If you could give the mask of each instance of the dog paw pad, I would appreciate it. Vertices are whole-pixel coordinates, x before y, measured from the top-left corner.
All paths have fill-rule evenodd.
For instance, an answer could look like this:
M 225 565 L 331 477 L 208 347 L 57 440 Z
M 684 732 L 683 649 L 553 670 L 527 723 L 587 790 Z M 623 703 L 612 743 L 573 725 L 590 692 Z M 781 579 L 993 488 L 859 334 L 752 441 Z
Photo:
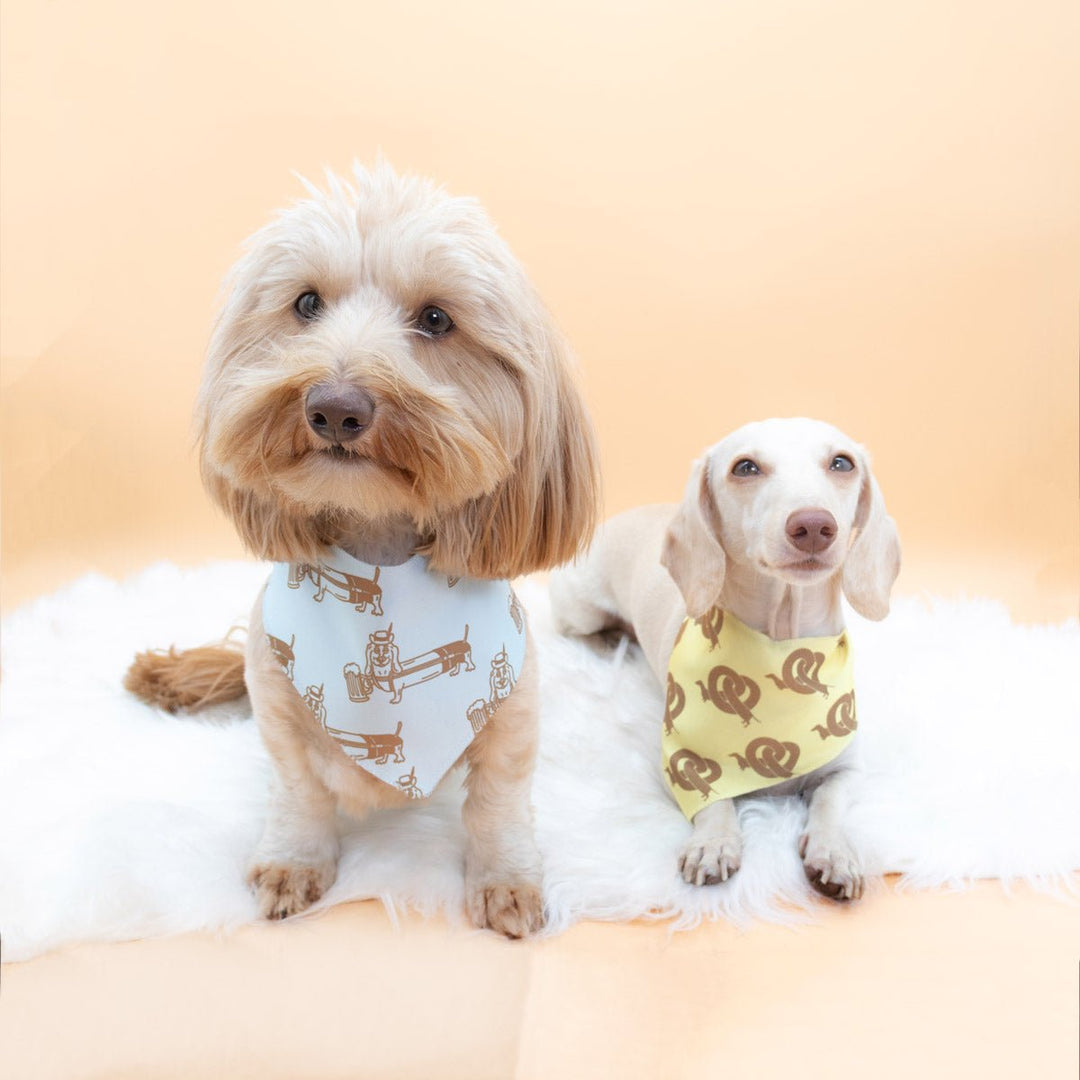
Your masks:
M 474 889 L 469 895 L 468 904 L 470 918 L 477 927 L 491 929 L 511 939 L 523 939 L 536 933 L 544 926 L 543 899 L 539 887 L 531 884 L 496 884 Z
M 260 917 L 271 920 L 280 920 L 301 912 L 320 899 L 334 879 L 335 873 L 333 866 L 299 866 L 283 864 L 259 864 L 251 869 L 248 875 L 248 883 L 255 891 Z
M 805 872 L 812 887 L 823 896 L 841 902 L 860 899 L 864 893 L 865 883 L 860 863 L 854 852 L 843 845 L 834 848 L 821 844 L 813 844 L 805 836 L 800 844 Z
M 702 886 L 714 885 L 725 882 L 738 870 L 741 863 L 741 842 L 734 836 L 704 841 L 692 839 L 681 852 L 678 863 L 679 873 L 687 884 Z

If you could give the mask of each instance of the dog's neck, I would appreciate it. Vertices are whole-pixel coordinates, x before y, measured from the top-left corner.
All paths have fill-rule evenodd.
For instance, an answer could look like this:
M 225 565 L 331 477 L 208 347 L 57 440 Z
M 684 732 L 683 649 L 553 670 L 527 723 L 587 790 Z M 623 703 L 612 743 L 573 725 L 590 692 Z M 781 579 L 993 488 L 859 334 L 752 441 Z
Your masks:
M 421 538 L 412 519 L 402 517 L 367 521 L 354 521 L 346 528 L 341 530 L 335 538 L 335 544 L 360 561 L 370 565 L 387 566 L 399 565 L 408 560 L 421 544 Z
M 776 640 L 806 637 L 839 635 L 844 627 L 839 573 L 822 583 L 803 586 L 789 584 L 745 564 L 729 563 L 718 605 L 730 612 L 743 623 Z

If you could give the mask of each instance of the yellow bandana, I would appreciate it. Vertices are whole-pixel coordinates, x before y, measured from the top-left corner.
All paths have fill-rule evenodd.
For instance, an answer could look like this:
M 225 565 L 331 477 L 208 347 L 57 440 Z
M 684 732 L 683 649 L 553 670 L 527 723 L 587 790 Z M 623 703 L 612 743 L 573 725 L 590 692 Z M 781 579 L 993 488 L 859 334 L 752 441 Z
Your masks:
M 814 771 L 837 757 L 849 744 L 857 725 L 851 653 L 846 632 L 836 636 L 777 641 L 744 625 L 730 613 L 716 607 L 698 619 L 686 619 L 676 639 L 669 666 L 662 752 L 665 777 L 678 805 L 688 819 L 713 802 L 753 792 Z

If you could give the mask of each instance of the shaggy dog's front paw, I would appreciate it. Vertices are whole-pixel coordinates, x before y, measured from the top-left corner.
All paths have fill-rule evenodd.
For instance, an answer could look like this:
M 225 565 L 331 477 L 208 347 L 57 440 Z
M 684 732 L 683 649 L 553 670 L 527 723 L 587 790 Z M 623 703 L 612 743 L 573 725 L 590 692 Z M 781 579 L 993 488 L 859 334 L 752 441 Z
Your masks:
M 692 836 L 680 854 L 678 862 L 679 871 L 685 883 L 701 886 L 724 882 L 738 870 L 741 862 L 741 839 L 736 836 L 712 838 L 703 838 Z
M 539 932 L 544 925 L 543 900 L 540 886 L 525 882 L 472 886 L 467 891 L 467 903 L 470 920 L 478 927 L 491 929 L 511 939 L 521 939 Z
M 837 837 L 821 839 L 804 835 L 799 843 L 805 871 L 812 887 L 826 897 L 839 901 L 849 901 L 861 898 L 864 891 L 864 880 L 861 863 L 857 854 L 848 842 Z
M 274 863 L 262 863 L 252 866 L 248 873 L 247 880 L 255 892 L 261 918 L 280 920 L 302 911 L 321 898 L 336 877 L 336 867 L 332 863 L 315 866 Z

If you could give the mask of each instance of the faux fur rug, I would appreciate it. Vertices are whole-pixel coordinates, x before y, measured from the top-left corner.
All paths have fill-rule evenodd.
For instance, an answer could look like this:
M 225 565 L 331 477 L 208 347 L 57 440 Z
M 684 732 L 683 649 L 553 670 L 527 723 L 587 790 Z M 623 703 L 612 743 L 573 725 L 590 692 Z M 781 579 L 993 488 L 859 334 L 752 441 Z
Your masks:
M 162 715 L 125 695 L 120 678 L 137 648 L 210 641 L 244 618 L 266 569 L 232 562 L 189 571 L 161 565 L 122 585 L 94 576 L 18 611 L 4 623 L 0 743 L 0 918 L 5 960 L 25 959 L 67 942 L 132 938 L 241 924 L 256 916 L 243 880 L 245 863 L 260 834 L 269 767 L 245 702 L 200 717 Z M 1076 677 L 1078 627 L 1018 628 L 997 603 L 901 600 L 886 621 L 874 625 L 851 615 L 865 779 L 853 816 L 873 873 L 900 872 L 915 887 L 949 884 L 976 877 L 1022 878 L 1062 892 L 1074 889 L 1080 861 L 1080 681 Z M 661 695 L 635 646 L 605 648 L 553 634 L 543 585 L 527 581 L 519 591 L 529 610 L 543 671 L 542 739 L 534 790 L 536 826 L 544 861 L 549 930 L 554 933 L 581 919 L 671 918 L 684 927 L 706 918 L 791 920 L 820 902 L 805 881 L 795 849 L 806 811 L 796 799 L 748 798 L 739 809 L 745 832 L 744 866 L 726 885 L 694 889 L 676 874 L 676 855 L 689 828 L 662 787 L 659 763 Z M 344 842 L 338 880 L 319 907 L 366 896 L 463 919 L 461 787 L 452 777 L 429 802 L 376 815 L 363 824 L 341 821 Z

